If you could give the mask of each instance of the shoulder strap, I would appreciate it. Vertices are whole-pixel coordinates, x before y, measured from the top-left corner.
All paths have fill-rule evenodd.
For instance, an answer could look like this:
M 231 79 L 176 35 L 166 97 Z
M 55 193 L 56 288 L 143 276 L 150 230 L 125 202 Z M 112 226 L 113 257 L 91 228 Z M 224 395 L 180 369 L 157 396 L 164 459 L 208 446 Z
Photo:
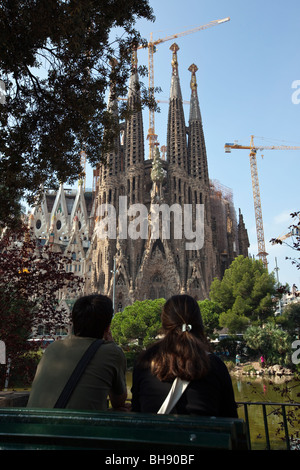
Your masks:
M 85 352 L 72 373 L 69 379 L 57 401 L 53 408 L 64 408 L 67 404 L 74 389 L 88 364 L 98 349 L 104 341 L 103 339 L 98 339 L 91 344 Z
M 173 382 L 172 386 L 165 400 L 158 411 L 157 414 L 168 414 L 174 407 L 182 395 L 189 384 L 189 381 L 186 381 L 181 379 L 177 377 Z

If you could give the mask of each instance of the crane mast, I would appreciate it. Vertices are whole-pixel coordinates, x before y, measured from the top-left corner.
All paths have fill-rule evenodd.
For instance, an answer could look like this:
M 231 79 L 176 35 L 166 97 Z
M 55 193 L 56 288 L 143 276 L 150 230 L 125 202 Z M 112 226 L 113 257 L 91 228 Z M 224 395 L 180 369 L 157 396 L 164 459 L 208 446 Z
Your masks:
M 250 145 L 246 146 L 235 143 L 225 143 L 225 153 L 231 153 L 231 149 L 246 149 L 250 150 L 249 159 L 250 157 L 250 164 L 252 184 L 253 195 L 256 227 L 258 247 L 258 256 L 261 260 L 266 268 L 268 267 L 267 256 L 265 245 L 263 222 L 260 193 L 259 182 L 256 157 L 257 151 L 262 150 L 291 150 L 300 149 L 300 147 L 290 146 L 254 146 L 254 137 L 255 136 L 251 135 Z
M 257 151 L 254 147 L 253 140 L 253 136 L 251 136 L 251 148 L 249 157 L 250 159 L 250 167 L 251 171 L 252 187 L 254 204 L 256 227 L 258 247 L 258 256 L 262 261 L 266 269 L 268 267 L 267 256 L 265 245 L 263 221 L 261 202 L 260 193 L 258 173 L 257 166 L 256 153 Z

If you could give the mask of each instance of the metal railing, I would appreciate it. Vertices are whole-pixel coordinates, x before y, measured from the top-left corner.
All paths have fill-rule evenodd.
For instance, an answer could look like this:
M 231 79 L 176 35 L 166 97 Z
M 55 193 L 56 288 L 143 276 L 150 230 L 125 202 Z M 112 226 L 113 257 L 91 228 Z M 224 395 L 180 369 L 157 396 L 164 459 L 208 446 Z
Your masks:
M 300 419 L 300 403 L 289 403 L 267 402 L 237 402 L 238 407 L 243 406 L 244 412 L 244 417 L 247 429 L 248 448 L 252 449 L 251 434 L 251 428 L 249 414 L 249 406 L 260 406 L 262 409 L 264 430 L 265 432 L 266 446 L 266 450 L 271 450 L 271 444 L 268 418 L 272 415 L 280 416 L 283 420 L 277 424 L 284 433 L 284 438 L 287 450 L 295 449 L 296 448 L 300 450 L 300 429 L 299 427 L 293 430 L 296 431 L 295 436 L 292 437 L 290 433 L 290 428 L 294 426 L 293 421 L 298 424 Z M 292 415 L 287 411 L 287 407 L 296 407 L 297 409 L 298 415 Z M 272 407 L 272 410 L 268 414 L 267 407 Z

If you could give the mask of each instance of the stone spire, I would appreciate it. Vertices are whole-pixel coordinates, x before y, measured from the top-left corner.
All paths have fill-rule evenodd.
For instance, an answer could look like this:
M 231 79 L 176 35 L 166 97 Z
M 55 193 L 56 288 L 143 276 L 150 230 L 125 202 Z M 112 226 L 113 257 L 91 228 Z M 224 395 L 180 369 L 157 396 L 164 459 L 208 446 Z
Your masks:
M 109 119 L 111 122 L 112 130 L 105 129 L 106 136 L 109 140 L 109 142 L 113 142 L 113 147 L 107 152 L 106 157 L 106 164 L 100 166 L 100 178 L 103 182 L 110 176 L 118 175 L 119 167 L 120 141 L 118 102 L 115 90 L 115 83 L 112 82 L 110 85 L 107 108 L 109 115 Z M 117 61 L 113 59 L 110 63 L 112 69 L 117 66 Z
M 169 164 L 177 166 L 187 171 L 187 150 L 186 129 L 185 122 L 182 99 L 178 70 L 177 52 L 179 48 L 175 42 L 169 49 L 173 51 L 172 62 L 172 73 L 170 94 L 168 122 L 167 143 L 167 153 Z
M 137 69 L 137 55 L 134 49 L 132 63 L 132 72 L 129 83 L 128 100 L 128 108 L 130 115 L 126 121 L 124 135 L 124 164 L 125 168 L 131 168 L 138 164 L 142 164 L 144 160 L 144 139 L 143 122 L 141 104 L 140 87 Z
M 177 53 L 179 49 L 179 46 L 175 43 L 169 48 L 173 51 L 172 58 L 172 77 L 171 82 L 170 99 L 177 98 L 181 100 L 182 100 L 181 90 L 180 85 L 178 70 L 178 66 Z
M 192 177 L 202 181 L 204 185 L 209 185 L 209 181 L 207 160 L 205 140 L 203 130 L 202 121 L 198 97 L 197 88 L 196 73 L 198 69 L 196 65 L 192 64 L 188 69 L 191 73 L 191 83 L 190 81 L 191 91 L 190 105 L 189 124 L 188 153 L 189 173 Z
M 190 85 L 191 89 L 190 109 L 189 122 L 197 120 L 201 121 L 201 116 L 198 98 L 197 89 L 196 73 L 198 69 L 198 67 L 194 64 L 192 64 L 189 68 L 188 70 L 192 73 Z

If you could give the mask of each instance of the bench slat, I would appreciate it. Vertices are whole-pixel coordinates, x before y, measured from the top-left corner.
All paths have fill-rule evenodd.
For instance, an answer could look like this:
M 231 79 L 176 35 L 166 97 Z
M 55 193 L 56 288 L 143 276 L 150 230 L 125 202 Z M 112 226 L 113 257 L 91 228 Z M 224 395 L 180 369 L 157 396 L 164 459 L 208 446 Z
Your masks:
M 180 451 L 195 449 L 234 449 L 247 448 L 245 425 L 243 420 L 238 419 L 192 416 L 158 415 L 136 413 L 102 412 L 93 412 L 66 410 L 46 410 L 22 408 L 5 408 L 0 411 L 0 448 L 78 448 L 124 450 L 136 449 L 138 444 L 144 450 L 160 450 L 175 449 Z

